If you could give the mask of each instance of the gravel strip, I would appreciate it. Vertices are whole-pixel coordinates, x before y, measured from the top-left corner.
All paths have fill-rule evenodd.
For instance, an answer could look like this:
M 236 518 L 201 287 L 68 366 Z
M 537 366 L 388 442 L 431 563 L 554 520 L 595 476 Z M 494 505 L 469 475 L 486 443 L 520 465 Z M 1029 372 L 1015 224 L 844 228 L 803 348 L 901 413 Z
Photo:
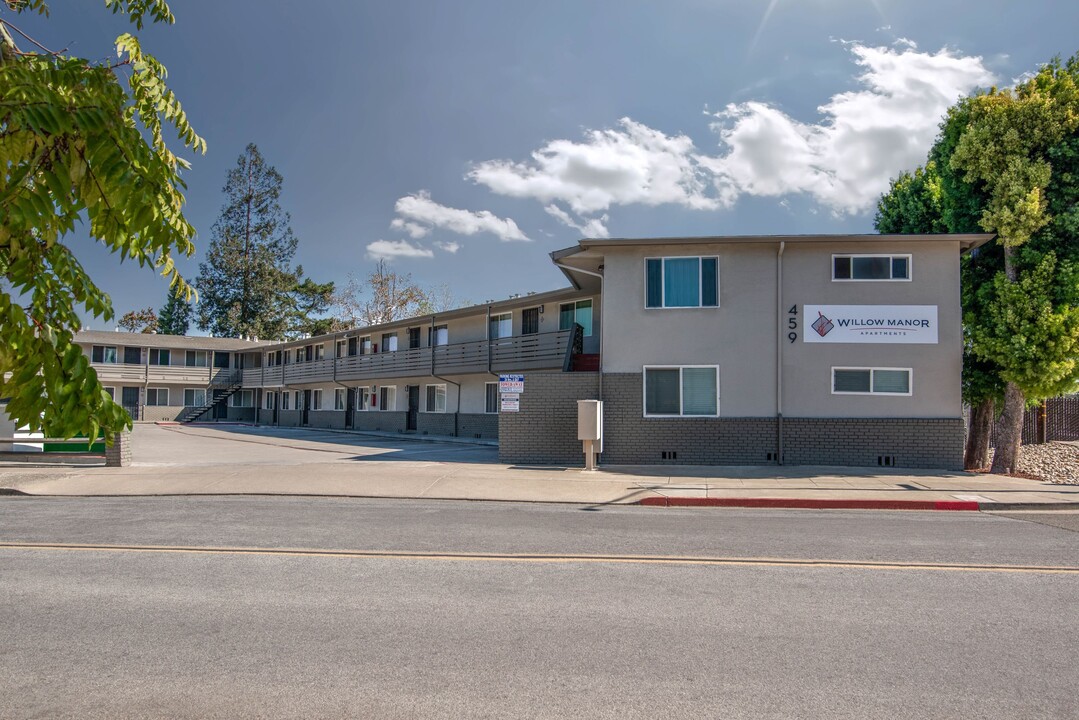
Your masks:
M 1058 442 L 1050 442 L 1046 444 L 1021 446 L 1017 470 L 1021 473 L 1028 474 L 1055 484 L 1079 485 L 1079 446 L 1070 443 Z

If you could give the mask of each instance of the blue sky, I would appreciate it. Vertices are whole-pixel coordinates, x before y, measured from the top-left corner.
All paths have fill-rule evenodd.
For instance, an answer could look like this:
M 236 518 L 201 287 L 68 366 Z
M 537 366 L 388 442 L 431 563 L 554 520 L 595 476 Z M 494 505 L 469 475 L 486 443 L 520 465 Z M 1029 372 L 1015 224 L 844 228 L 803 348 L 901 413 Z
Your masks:
M 197 229 L 199 254 L 178 264 L 193 279 L 221 205 L 224 176 L 249 141 L 285 176 L 283 203 L 301 244 L 296 259 L 314 279 L 343 282 L 349 270 L 364 276 L 380 255 L 424 285 L 448 284 L 457 299 L 475 302 L 566 284 L 545 255 L 586 235 L 635 236 L 872 231 L 873 201 L 891 177 L 923 160 L 944 108 L 977 86 L 1006 85 L 1051 57 L 1078 52 L 1079 3 L 933 0 L 674 0 L 652 3 L 621 0 L 319 2 L 174 0 L 175 26 L 145 28 L 139 38 L 170 70 L 169 82 L 210 149 L 188 171 L 187 216 Z M 17 22 L 44 44 L 103 59 L 127 25 L 96 2 L 54 2 L 50 20 L 22 16 Z M 166 284 L 149 270 L 123 266 L 83 236 L 69 242 L 114 301 L 116 312 L 163 303 Z

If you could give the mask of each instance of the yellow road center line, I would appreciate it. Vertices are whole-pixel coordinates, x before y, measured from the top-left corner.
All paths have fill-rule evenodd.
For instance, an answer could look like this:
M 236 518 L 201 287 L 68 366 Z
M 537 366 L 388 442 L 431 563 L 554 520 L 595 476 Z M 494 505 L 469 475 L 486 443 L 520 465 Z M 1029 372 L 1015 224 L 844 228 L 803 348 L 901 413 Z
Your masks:
M 95 544 L 0 542 L 0 549 L 182 554 L 230 555 L 380 559 L 507 562 L 528 563 L 603 563 L 824 568 L 903 570 L 928 570 L 970 572 L 1070 574 L 1079 575 L 1079 567 L 1064 566 L 1001 565 L 838 560 L 828 559 L 708 557 L 651 555 L 477 553 L 449 552 L 444 553 L 380 550 L 335 550 L 280 548 Z

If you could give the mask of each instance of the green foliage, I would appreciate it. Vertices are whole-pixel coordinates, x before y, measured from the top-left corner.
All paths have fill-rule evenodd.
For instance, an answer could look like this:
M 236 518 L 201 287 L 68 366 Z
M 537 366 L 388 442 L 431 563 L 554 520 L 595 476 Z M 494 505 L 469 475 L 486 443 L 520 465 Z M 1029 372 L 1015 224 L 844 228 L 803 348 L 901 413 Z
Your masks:
M 130 311 L 122 316 L 118 323 L 120 327 L 132 333 L 137 332 L 148 333 L 156 332 L 158 328 L 158 319 L 157 315 L 152 307 Z
M 206 143 L 195 134 L 174 95 L 165 86 L 165 68 L 126 33 L 115 40 L 119 62 L 113 66 L 57 53 L 22 51 L 12 39 L 13 18 L 20 12 L 48 13 L 43 1 L 0 2 L 0 214 L 4 219 L 0 227 L 0 333 L 0 396 L 11 397 L 7 410 L 14 420 L 53 437 L 97 436 L 100 428 L 108 436 L 130 425 L 130 417 L 106 395 L 80 349 L 72 341 L 83 311 L 106 321 L 114 317 L 110 299 L 90 278 L 63 241 L 78 221 L 85 224 L 90 235 L 122 258 L 155 268 L 186 298 L 192 293 L 174 266 L 173 253 L 192 255 L 194 230 L 182 215 L 184 185 L 180 173 L 188 165 L 169 150 L 163 139 L 164 126 L 172 126 L 185 146 L 204 153 Z M 105 0 L 106 8 L 128 16 L 137 29 L 144 21 L 172 23 L 172 16 L 163 0 Z M 126 88 L 115 69 L 127 66 Z
M 296 281 L 292 290 L 289 294 L 290 307 L 288 337 L 294 338 L 306 335 L 313 336 L 332 332 L 338 328 L 339 322 L 331 317 L 319 317 L 327 312 L 333 303 L 335 295 L 335 285 L 332 281 L 327 283 L 318 283 L 304 275 L 302 265 L 296 268 Z
M 170 335 L 186 335 L 189 329 L 192 311 L 190 303 L 184 298 L 183 293 L 174 292 L 170 288 L 165 306 L 161 310 L 158 317 L 158 333 Z
M 249 144 L 233 169 L 229 171 L 223 191 L 227 200 L 212 230 L 211 243 L 195 284 L 199 290 L 198 326 L 218 336 L 253 336 L 268 339 L 284 339 L 294 318 L 293 293 L 300 281 L 291 264 L 298 242 L 290 227 L 290 217 L 280 206 L 283 178 L 273 167 L 267 164 L 256 146 Z
M 990 296 L 981 317 L 968 313 L 965 319 L 973 353 L 979 358 L 990 362 L 999 368 L 999 376 L 1003 381 L 1015 383 L 1023 392 L 1028 402 L 1075 391 L 1079 380 L 1079 269 L 1070 262 L 1059 263 L 1054 253 L 1050 252 L 1032 269 L 1021 272 L 1017 281 L 1010 281 L 999 272 L 988 287 L 980 290 Z
M 935 161 L 929 161 L 925 168 L 917 167 L 913 173 L 903 172 L 891 182 L 889 191 L 883 195 L 878 202 L 875 226 L 878 232 L 893 234 L 928 234 L 949 232 L 943 217 L 943 192 Z

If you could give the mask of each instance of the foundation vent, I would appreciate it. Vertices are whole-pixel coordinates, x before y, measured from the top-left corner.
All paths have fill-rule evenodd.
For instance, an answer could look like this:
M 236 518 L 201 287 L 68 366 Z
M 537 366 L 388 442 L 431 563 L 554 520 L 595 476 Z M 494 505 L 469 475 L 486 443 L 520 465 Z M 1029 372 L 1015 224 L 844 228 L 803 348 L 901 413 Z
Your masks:
M 896 467 L 896 456 L 892 455 L 882 455 L 878 457 L 878 466 L 889 467 Z
M 677 451 L 661 451 L 661 459 L 666 460 L 677 460 Z

